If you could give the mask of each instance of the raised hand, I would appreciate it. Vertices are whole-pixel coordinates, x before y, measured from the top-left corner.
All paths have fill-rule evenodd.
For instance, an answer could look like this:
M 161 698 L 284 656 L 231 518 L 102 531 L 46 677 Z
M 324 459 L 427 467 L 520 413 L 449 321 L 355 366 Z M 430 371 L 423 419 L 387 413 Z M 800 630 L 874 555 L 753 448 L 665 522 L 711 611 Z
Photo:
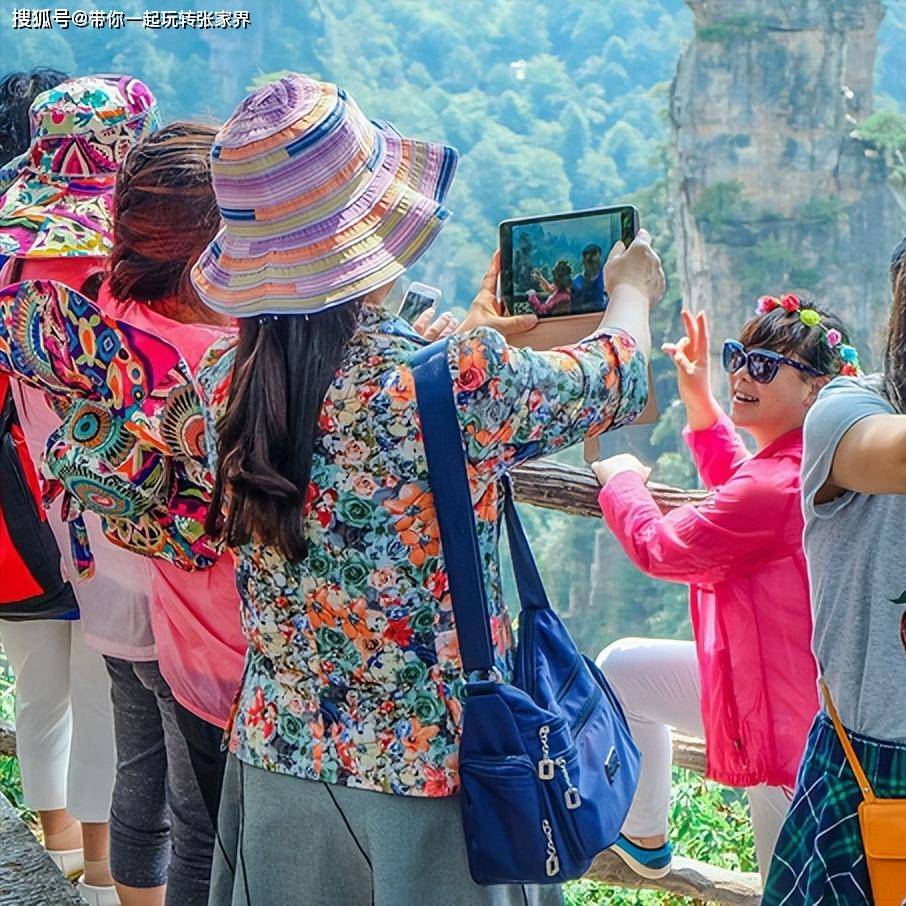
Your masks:
M 701 430 L 713 425 L 719 414 L 719 407 L 711 391 L 709 371 L 709 327 L 705 311 L 694 315 L 684 308 L 680 315 L 687 334 L 674 343 L 664 343 L 661 350 L 672 359 L 676 368 L 679 393 L 687 411 L 689 425 L 692 430 Z
M 666 287 L 666 281 L 660 259 L 651 246 L 651 235 L 642 228 L 628 247 L 618 241 L 611 250 L 604 268 L 605 285 L 609 296 L 613 296 L 619 285 L 630 285 L 642 291 L 647 296 L 650 306 L 655 304 L 663 297 Z

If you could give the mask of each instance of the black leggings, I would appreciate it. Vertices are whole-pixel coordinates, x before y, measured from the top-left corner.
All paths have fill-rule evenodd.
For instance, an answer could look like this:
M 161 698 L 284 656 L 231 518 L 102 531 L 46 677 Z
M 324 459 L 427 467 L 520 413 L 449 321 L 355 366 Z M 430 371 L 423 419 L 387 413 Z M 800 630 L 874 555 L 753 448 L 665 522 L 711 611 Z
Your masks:
M 223 730 L 195 715 L 175 701 L 176 722 L 187 744 L 190 761 L 209 815 L 211 820 L 212 827 L 216 828 L 227 752 L 222 749 Z
M 110 818 L 110 858 L 112 875 L 119 884 L 145 889 L 167 884 L 166 906 L 206 906 L 215 836 L 189 756 L 189 750 L 177 722 L 171 690 L 159 672 L 157 662 L 133 662 L 105 656 L 111 685 L 117 753 L 117 767 Z

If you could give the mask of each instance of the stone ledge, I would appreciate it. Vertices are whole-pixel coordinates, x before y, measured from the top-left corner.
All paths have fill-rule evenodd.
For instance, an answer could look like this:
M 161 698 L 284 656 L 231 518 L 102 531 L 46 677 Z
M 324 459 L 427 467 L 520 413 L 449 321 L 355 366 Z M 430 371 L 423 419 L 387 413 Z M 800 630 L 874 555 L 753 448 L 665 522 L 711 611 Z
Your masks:
M 0 838 L 3 842 L 0 848 L 0 906 L 87 906 L 73 886 L 60 873 L 39 842 L 20 819 L 6 797 L 0 794 Z
M 14 727 L 0 720 L 0 756 L 16 756 L 16 740 Z
M 692 898 L 699 902 L 723 904 L 730 906 L 758 906 L 761 902 L 761 882 L 758 873 L 735 873 L 693 860 L 675 856 L 670 874 L 657 881 L 645 879 L 637 875 L 614 854 L 608 851 L 597 857 L 585 877 L 610 885 L 625 888 L 658 890 Z

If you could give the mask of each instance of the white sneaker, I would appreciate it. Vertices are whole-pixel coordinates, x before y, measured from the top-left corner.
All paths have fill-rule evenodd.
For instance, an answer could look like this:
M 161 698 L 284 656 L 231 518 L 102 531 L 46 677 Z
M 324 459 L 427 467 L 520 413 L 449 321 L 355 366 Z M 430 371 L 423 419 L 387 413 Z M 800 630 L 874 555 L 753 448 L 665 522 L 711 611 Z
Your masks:
M 82 873 L 84 869 L 84 861 L 83 850 L 82 848 L 67 850 L 45 850 L 56 865 L 60 872 L 70 881 L 75 881 Z
M 87 884 L 83 881 L 79 881 L 77 885 L 78 892 L 85 901 L 91 906 L 120 906 L 120 902 L 115 886 L 96 886 Z

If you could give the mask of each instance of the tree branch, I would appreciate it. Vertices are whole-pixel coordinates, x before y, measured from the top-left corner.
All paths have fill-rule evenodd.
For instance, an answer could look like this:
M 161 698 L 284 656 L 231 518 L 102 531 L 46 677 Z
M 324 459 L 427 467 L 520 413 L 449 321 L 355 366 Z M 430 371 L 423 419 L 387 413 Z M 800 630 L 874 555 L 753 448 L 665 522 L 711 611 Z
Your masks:
M 557 510 L 568 514 L 601 518 L 601 512 L 597 500 L 600 487 L 590 470 L 582 470 L 546 459 L 542 459 L 519 466 L 511 472 L 516 499 L 520 502 Z M 706 498 L 708 492 L 701 490 L 684 490 L 650 482 L 648 486 L 662 511 L 666 512 L 685 504 L 698 502 Z

